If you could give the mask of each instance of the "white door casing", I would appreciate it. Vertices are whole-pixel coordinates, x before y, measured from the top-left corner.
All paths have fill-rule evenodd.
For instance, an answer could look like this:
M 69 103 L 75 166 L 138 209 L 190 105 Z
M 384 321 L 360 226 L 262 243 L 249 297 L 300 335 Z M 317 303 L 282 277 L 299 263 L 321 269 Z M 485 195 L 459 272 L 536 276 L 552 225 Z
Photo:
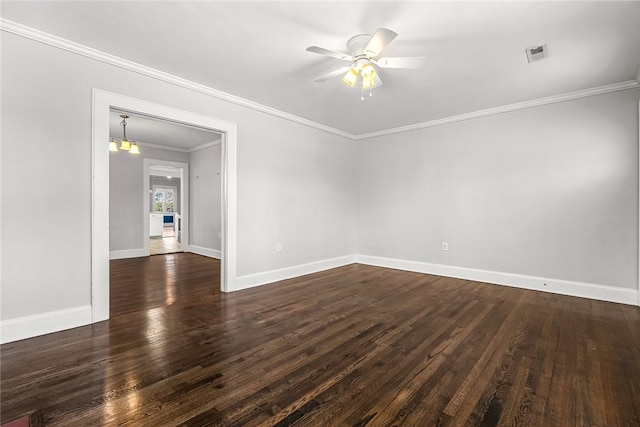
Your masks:
M 92 210 L 91 233 L 91 302 L 93 323 L 109 319 L 109 153 L 108 149 L 109 135 L 109 110 L 114 108 L 200 127 L 222 133 L 222 167 L 221 192 L 222 196 L 221 211 L 222 225 L 221 248 L 221 291 L 228 292 L 236 290 L 237 240 L 236 222 L 237 218 L 237 125 L 234 123 L 187 111 L 94 88 L 92 92 Z M 146 226 L 148 230 L 148 213 Z
M 183 219 L 182 228 L 182 234 L 181 249 L 185 252 L 189 252 L 189 210 L 190 206 L 189 191 L 189 163 L 151 159 L 144 158 L 143 161 L 143 202 L 144 222 L 143 226 L 146 231 L 144 242 L 144 250 L 146 255 L 150 255 L 149 228 L 149 213 L 148 196 L 150 188 L 149 180 L 150 176 L 150 167 L 153 165 L 170 166 L 180 170 L 181 208 L 181 214 Z M 224 209 L 223 205 L 220 209 Z

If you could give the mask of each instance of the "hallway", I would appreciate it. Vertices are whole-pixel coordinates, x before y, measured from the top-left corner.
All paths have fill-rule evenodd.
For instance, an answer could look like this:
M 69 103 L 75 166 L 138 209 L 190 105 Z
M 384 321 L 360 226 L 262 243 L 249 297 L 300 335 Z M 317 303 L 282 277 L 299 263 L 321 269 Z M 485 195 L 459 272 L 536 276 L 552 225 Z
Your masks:
M 177 238 L 175 234 L 174 225 L 164 226 L 163 230 L 163 234 L 161 238 L 150 238 L 149 243 L 150 255 L 155 255 L 182 252 L 181 243 L 177 241 Z

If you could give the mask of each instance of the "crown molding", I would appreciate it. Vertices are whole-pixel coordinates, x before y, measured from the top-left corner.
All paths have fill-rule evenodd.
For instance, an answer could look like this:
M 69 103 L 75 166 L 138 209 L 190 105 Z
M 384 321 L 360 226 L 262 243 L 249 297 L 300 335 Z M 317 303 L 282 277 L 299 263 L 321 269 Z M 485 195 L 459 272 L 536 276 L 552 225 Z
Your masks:
M 121 58 L 75 42 L 0 17 L 0 30 L 4 31 L 74 53 L 108 64 L 144 75 L 222 100 L 309 127 L 350 139 L 354 139 L 354 135 L 286 112 L 233 95 L 141 64 Z
M 363 134 L 355 135 L 354 140 L 362 140 L 382 136 L 406 132 L 458 122 L 508 112 L 536 107 L 581 98 L 640 87 L 640 83 L 635 80 L 630 80 L 624 82 L 618 83 L 547 97 L 478 111 L 420 123 Z
M 198 151 L 221 144 L 221 139 L 220 139 L 212 141 L 194 147 L 187 150 L 190 153 Z
M 388 135 L 407 132 L 432 127 L 488 116 L 591 96 L 640 87 L 640 68 L 637 75 L 636 79 L 568 93 L 502 106 L 394 128 L 356 135 L 254 102 L 144 65 L 130 61 L 30 27 L 0 17 L 0 30 L 36 41 L 153 78 L 238 105 L 322 131 L 357 141 Z M 145 143 L 139 144 L 144 146 L 189 152 L 190 150 L 171 148 Z M 192 150 L 200 149 L 196 146 Z
M 190 148 L 183 148 L 172 146 L 168 146 L 159 144 L 149 143 L 142 141 L 137 140 L 135 141 L 139 146 L 143 147 L 147 147 L 166 150 L 179 152 L 190 153 L 221 144 L 221 140 L 219 138 L 218 140 L 212 141 Z M 117 140 L 119 138 L 113 138 Z
M 182 152 L 187 153 L 191 151 L 191 149 L 182 148 L 178 147 L 161 145 L 159 144 L 149 143 L 142 141 L 136 140 L 135 142 L 141 147 L 147 147 L 151 148 L 167 150 L 171 151 Z

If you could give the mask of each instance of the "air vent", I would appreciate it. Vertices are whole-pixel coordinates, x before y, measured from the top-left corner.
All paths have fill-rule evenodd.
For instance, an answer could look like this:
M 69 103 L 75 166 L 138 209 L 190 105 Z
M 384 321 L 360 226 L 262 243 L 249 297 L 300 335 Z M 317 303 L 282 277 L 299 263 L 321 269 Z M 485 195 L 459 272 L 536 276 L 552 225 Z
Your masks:
M 527 57 L 528 62 L 530 63 L 538 61 L 544 59 L 548 57 L 548 52 L 547 43 L 542 45 L 533 47 L 529 47 L 525 49 Z

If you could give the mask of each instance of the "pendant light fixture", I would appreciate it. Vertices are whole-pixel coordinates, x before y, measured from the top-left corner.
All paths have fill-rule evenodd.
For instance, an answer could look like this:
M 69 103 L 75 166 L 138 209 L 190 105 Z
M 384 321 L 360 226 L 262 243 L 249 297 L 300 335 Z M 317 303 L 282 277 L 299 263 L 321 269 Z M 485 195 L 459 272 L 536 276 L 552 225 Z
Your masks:
M 119 123 L 123 128 L 123 137 L 120 142 L 120 146 L 118 149 L 117 141 L 115 138 L 111 138 L 109 145 L 109 150 L 114 152 L 122 150 L 123 151 L 127 151 L 132 154 L 140 154 L 139 146 L 137 145 L 135 141 L 128 141 L 126 134 L 126 128 L 127 124 L 126 120 L 130 116 L 123 114 L 119 115 L 123 120 Z

